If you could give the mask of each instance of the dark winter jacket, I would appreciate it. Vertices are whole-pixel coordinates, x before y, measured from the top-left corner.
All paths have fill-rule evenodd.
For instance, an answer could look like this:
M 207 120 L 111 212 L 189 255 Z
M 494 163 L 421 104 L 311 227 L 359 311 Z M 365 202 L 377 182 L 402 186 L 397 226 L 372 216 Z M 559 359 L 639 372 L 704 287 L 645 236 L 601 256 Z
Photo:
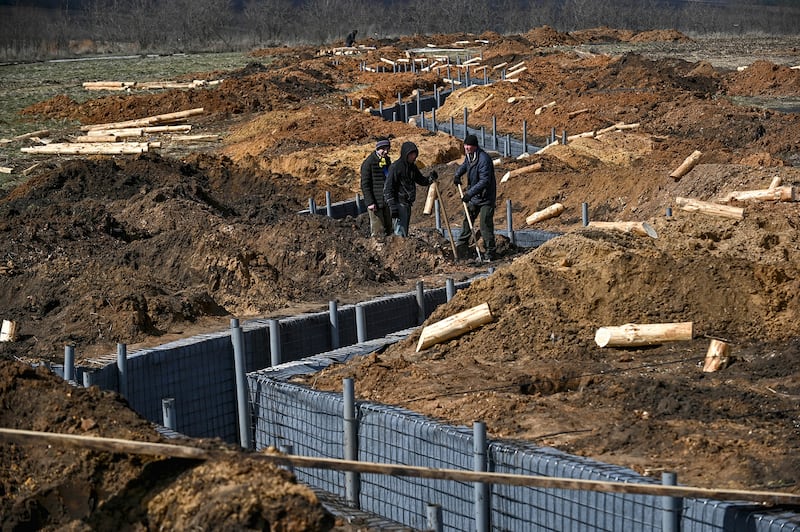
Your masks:
M 417 146 L 412 142 L 407 141 L 402 144 L 399 158 L 395 162 L 391 164 L 384 186 L 384 198 L 390 208 L 394 205 L 400 204 L 404 204 L 410 207 L 414 202 L 416 198 L 416 185 L 425 186 L 430 184 L 429 178 L 423 176 L 416 164 L 407 162 L 407 155 L 413 152 L 418 152 Z
M 363 162 L 361 166 L 361 190 L 367 206 L 375 204 L 377 208 L 382 208 L 387 204 L 384 200 L 384 185 L 391 161 L 388 155 L 381 158 L 374 150 Z
M 473 155 L 472 160 L 468 155 L 464 161 L 458 168 L 454 174 L 459 178 L 465 174 L 467 175 L 466 189 L 464 191 L 464 196 L 469 198 L 469 203 L 475 206 L 495 206 L 496 198 L 496 181 L 494 168 L 494 164 L 490 156 L 483 149 L 479 148 Z

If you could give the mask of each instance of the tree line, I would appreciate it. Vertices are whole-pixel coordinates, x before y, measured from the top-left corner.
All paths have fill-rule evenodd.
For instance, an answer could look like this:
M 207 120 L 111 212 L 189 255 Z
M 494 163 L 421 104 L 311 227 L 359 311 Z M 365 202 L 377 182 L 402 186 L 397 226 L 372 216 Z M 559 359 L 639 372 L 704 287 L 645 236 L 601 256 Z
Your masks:
M 239 51 L 274 45 L 340 45 L 346 34 L 356 28 L 359 38 L 388 39 L 410 34 L 465 33 L 478 35 L 486 31 L 508 34 L 524 33 L 532 28 L 548 25 L 562 32 L 605 26 L 628 30 L 676 29 L 690 35 L 725 34 L 748 34 L 795 35 L 800 24 L 800 6 L 788 0 L 763 0 L 759 2 L 736 0 L 453 0 L 446 2 L 423 0 L 84 0 L 79 2 L 65 0 L 56 8 L 37 8 L 20 2 L 0 6 L 0 60 L 30 60 L 74 55 L 82 51 L 90 53 L 162 53 L 216 51 Z

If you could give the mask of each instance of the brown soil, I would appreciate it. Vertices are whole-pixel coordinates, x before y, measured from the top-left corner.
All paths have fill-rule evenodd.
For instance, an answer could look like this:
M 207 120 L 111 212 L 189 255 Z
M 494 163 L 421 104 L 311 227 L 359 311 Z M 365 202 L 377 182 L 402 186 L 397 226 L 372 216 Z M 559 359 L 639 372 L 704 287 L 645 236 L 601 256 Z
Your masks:
M 570 134 L 595 131 L 617 123 L 639 124 L 639 128 L 581 139 L 524 160 L 502 161 L 497 174 L 538 161 L 544 169 L 500 184 L 496 226 L 505 227 L 505 201 L 512 200 L 517 229 L 528 215 L 557 201 L 567 206 L 564 214 L 537 227 L 566 234 L 528 253 L 502 240 L 497 271 L 437 310 L 427 324 L 486 301 L 496 320 L 471 333 L 416 354 L 416 335 L 382 353 L 330 369 L 314 379 L 317 386 L 338 390 L 343 376 L 354 377 L 359 398 L 403 406 L 457 425 L 483 420 L 494 437 L 527 440 L 651 473 L 674 470 L 682 484 L 800 492 L 798 343 L 796 337 L 799 247 L 796 203 L 745 204 L 741 221 L 681 211 L 674 204 L 676 195 L 710 201 L 734 190 L 764 189 L 777 176 L 787 185 L 798 185 L 798 115 L 733 104 L 728 96 L 796 96 L 800 71 L 761 60 L 742 72 L 674 57 L 595 53 L 577 45 L 614 42 L 691 42 L 677 32 L 637 33 L 603 28 L 563 35 L 545 26 L 517 36 L 482 35 L 484 64 L 526 62 L 518 83 L 498 83 L 449 98 L 437 116 L 460 122 L 464 109 L 495 95 L 470 121 L 519 136 L 526 120 L 530 142 L 545 144 L 552 127 Z M 424 192 L 414 209 L 410 239 L 370 240 L 365 218 L 338 220 L 295 214 L 331 191 L 334 200 L 353 197 L 358 190 L 357 168 L 380 134 L 418 143 L 422 165 L 438 169 L 451 222 L 462 221 L 450 163 L 460 158 L 460 141 L 357 112 L 360 99 L 368 106 L 443 84 L 438 75 L 379 74 L 358 69 L 431 42 L 441 46 L 476 36 L 436 35 L 373 43 L 377 49 L 334 61 L 309 49 L 265 49 L 242 71 L 214 75 L 226 79 L 219 88 L 99 97 L 82 104 L 60 96 L 25 109 L 27 116 L 76 119 L 86 124 L 118 121 L 198 107 L 206 109 L 195 130 L 224 134 L 223 145 L 164 150 L 136 157 L 79 157 L 42 159 L 39 173 L 0 199 L 0 231 L 5 247 L 0 273 L 1 317 L 19 323 L 19 340 L 1 345 L 2 426 L 153 441 L 160 437 L 113 393 L 72 388 L 48 373 L 17 362 L 60 361 L 64 344 L 74 344 L 79 358 L 112 351 L 116 342 L 144 346 L 223 324 L 230 318 L 285 314 L 322 305 L 330 299 L 350 302 L 412 286 L 420 277 L 433 284 L 479 271 L 474 265 L 452 262 L 448 243 L 432 230 L 433 220 L 421 214 Z M 1 446 L 0 494 L 5 526 L 88 529 L 126 521 L 134 528 L 257 528 L 321 530 L 336 526 L 309 491 L 292 484 L 291 475 L 249 459 L 219 465 L 19 445 Z M 637 349 L 597 348 L 593 333 L 602 325 L 693 321 L 694 340 Z M 658 230 L 658 239 L 581 228 L 581 202 L 587 202 L 592 220 L 648 221 Z M 733 364 L 717 373 L 704 373 L 701 365 L 711 337 L 733 344 Z M 668 175 L 696 148 L 704 152 L 699 165 L 677 182 Z M 216 498 L 204 514 L 195 511 L 199 497 Z M 536 109 L 552 100 L 557 104 L 536 115 Z

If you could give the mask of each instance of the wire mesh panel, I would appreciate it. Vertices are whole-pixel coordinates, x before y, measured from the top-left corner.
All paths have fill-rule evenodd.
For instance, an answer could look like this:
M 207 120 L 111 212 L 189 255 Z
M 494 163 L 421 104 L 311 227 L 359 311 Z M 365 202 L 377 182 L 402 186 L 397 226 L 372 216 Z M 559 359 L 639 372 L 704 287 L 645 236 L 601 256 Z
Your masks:
M 343 402 L 341 396 L 333 393 L 313 391 L 303 387 L 282 383 L 263 376 L 256 378 L 256 385 L 251 384 L 255 425 L 255 450 L 270 446 L 278 447 L 291 445 L 294 454 L 309 456 L 340 459 L 344 458 L 342 440 L 342 423 Z M 344 473 L 327 469 L 295 468 L 295 474 L 300 481 L 344 497 Z
M 383 405 L 361 404 L 359 410 L 359 458 L 364 461 L 415 466 L 465 470 L 473 470 L 473 434 L 465 429 L 440 424 L 413 412 Z M 443 525 L 456 530 L 472 529 L 473 499 L 473 485 L 455 481 L 379 475 L 361 475 L 361 503 L 363 509 L 377 513 L 395 521 L 417 528 L 425 528 L 426 510 L 428 504 L 439 504 L 442 508 Z

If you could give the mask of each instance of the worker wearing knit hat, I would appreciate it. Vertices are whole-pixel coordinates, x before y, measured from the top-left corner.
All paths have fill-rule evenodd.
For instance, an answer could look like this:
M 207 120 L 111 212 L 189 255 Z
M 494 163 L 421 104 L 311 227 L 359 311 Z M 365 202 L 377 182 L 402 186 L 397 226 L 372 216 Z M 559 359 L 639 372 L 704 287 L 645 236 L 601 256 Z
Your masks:
M 393 230 L 391 212 L 390 208 L 384 199 L 384 184 L 391 161 L 389 154 L 391 143 L 389 138 L 381 137 L 376 140 L 375 150 L 370 153 L 362 163 L 361 168 L 361 190 L 366 203 L 370 221 L 371 236 L 378 239 L 391 235 Z
M 480 227 L 480 235 L 484 242 L 485 254 L 482 258 L 488 261 L 494 260 L 496 256 L 496 247 L 494 231 L 494 218 L 496 198 L 496 181 L 493 162 L 491 158 L 484 150 L 479 147 L 476 135 L 470 133 L 464 140 L 465 161 L 455 171 L 454 184 L 460 188 L 462 175 L 467 175 L 467 187 L 463 194 L 462 199 L 467 207 L 461 233 L 458 239 L 456 249 L 457 255 L 456 259 L 468 257 L 470 253 L 469 244 L 473 234 L 471 221 L 478 218 Z M 477 241 L 478 236 L 474 234 L 474 240 Z

